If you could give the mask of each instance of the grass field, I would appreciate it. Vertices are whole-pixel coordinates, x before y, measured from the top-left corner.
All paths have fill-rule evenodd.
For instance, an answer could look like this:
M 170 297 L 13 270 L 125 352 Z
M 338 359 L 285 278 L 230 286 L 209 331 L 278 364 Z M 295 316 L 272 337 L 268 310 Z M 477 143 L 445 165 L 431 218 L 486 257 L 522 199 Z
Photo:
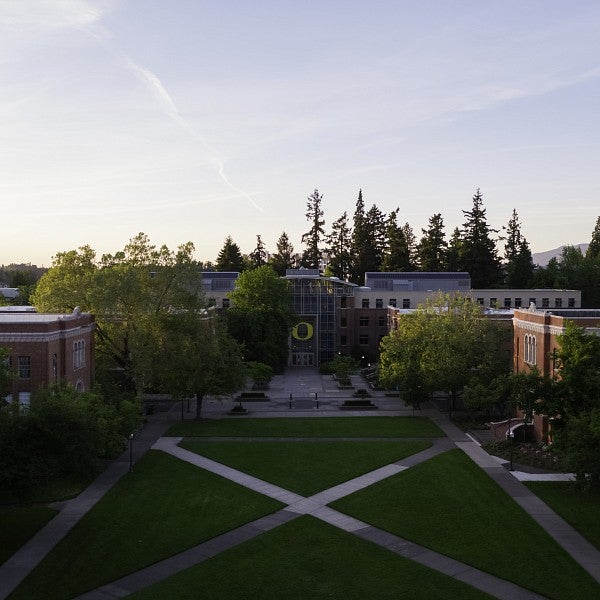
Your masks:
M 600 491 L 582 491 L 573 484 L 568 482 L 526 482 L 527 486 L 546 503 L 593 544 L 600 550 Z
M 0 507 L 0 565 L 2 564 L 58 512 L 54 509 L 41 505 L 30 505 L 26 506 L 6 506 Z
M 421 417 L 383 417 L 376 416 L 363 418 L 349 417 L 253 419 L 240 418 L 210 419 L 178 423 L 171 427 L 167 435 L 187 437 L 209 437 L 213 436 L 246 437 L 352 437 L 360 438 L 377 437 L 444 437 L 444 433 L 429 419 Z
M 328 442 L 217 442 L 185 440 L 180 445 L 187 449 L 299 494 L 308 496 L 430 447 L 431 443 L 427 441 L 400 442 L 396 441 Z
M 530 589 L 550 598 L 570 599 L 600 597 L 600 586 L 542 529 L 480 469 L 460 450 L 452 450 L 334 503 L 332 507 L 381 528 Z
M 490 597 L 462 583 L 396 555 L 384 549 L 308 516 L 299 518 L 129 597 L 136 600 L 195 600 L 199 598 L 207 600 L 237 599 L 252 600 L 363 600 L 367 599 L 394 600 L 401 598 L 427 600 L 450 598 L 465 600 L 482 600 Z
M 136 465 L 134 472 L 123 477 L 71 531 L 21 584 L 11 598 L 33 600 L 38 598 L 48 600 L 70 598 L 134 571 L 280 508 L 282 504 L 158 451 L 150 451 Z

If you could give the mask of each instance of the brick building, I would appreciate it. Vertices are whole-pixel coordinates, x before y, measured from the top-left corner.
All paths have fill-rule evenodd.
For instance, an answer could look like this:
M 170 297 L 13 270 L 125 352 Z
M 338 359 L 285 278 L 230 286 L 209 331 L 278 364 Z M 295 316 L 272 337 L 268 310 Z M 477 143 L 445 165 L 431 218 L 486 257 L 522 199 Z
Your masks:
M 18 312 L 14 311 L 0 312 L 0 347 L 8 349 L 8 361 L 15 375 L 10 393 L 7 400 L 28 404 L 32 393 L 41 386 L 59 382 L 67 382 L 82 391 L 91 389 L 94 373 L 94 317 L 88 313 L 80 313 L 77 308 L 72 314 L 40 314 L 28 311 Z
M 555 376 L 556 366 L 554 356 L 555 352 L 558 348 L 558 336 L 565 332 L 566 321 L 573 321 L 577 326 L 585 328 L 589 334 L 600 335 L 600 310 L 596 309 L 554 309 L 550 310 L 538 309 L 533 303 L 529 309 L 514 310 L 513 327 L 513 366 L 514 372 L 522 372 L 535 367 L 542 375 Z M 545 416 L 535 415 L 534 420 L 534 428 L 536 440 L 551 440 L 551 426 L 549 421 Z

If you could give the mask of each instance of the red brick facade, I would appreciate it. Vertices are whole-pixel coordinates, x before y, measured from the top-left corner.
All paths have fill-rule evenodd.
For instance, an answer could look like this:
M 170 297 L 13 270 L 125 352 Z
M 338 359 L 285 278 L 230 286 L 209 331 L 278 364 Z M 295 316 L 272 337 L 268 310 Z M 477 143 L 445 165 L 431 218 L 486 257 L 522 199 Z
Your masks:
M 555 376 L 555 366 L 554 353 L 558 348 L 558 336 L 563 333 L 567 321 L 571 321 L 580 327 L 585 327 L 591 334 L 600 327 L 600 310 L 539 310 L 535 309 L 529 309 L 515 310 L 513 321 L 513 372 L 522 372 L 535 367 L 542 375 Z M 542 416 L 535 416 L 533 423 L 536 440 L 551 441 L 551 428 L 547 418 Z
M 10 363 L 15 376 L 12 387 L 11 399 L 27 403 L 31 393 L 41 386 L 59 382 L 67 382 L 82 391 L 90 389 L 94 374 L 94 317 L 89 313 L 57 314 L 41 314 L 30 312 L 14 313 L 0 313 L 0 347 L 8 349 Z

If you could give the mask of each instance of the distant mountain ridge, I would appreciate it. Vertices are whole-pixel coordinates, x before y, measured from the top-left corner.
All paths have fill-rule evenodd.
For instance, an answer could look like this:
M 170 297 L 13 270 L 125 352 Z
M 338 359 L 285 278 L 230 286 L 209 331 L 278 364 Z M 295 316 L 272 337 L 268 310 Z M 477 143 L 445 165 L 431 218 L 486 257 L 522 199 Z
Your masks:
M 549 262 L 553 258 L 558 258 L 560 257 L 565 246 L 564 245 L 557 248 L 543 252 L 536 253 L 532 253 L 533 263 L 540 266 L 545 267 Z M 579 247 L 584 255 L 585 254 L 590 243 L 582 243 L 580 244 L 573 244 L 574 247 Z

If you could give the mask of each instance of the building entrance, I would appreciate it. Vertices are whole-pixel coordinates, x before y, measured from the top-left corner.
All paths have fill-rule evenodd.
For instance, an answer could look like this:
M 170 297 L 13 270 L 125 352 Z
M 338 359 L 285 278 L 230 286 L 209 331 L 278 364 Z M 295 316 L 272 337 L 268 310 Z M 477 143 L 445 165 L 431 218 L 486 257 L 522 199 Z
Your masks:
M 293 352 L 291 356 L 292 360 L 292 366 L 314 366 L 314 353 L 310 352 Z

